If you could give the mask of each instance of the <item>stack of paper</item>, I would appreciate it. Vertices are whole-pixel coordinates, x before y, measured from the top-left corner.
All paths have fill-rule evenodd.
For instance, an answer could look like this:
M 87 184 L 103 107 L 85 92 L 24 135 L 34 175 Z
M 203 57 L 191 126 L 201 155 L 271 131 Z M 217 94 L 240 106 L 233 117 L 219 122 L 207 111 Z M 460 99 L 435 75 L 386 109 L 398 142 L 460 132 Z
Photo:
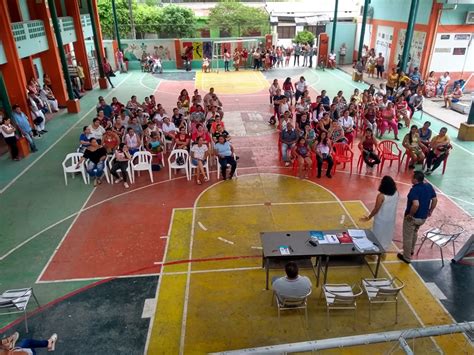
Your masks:
M 326 234 L 325 237 L 327 241 L 328 244 L 339 244 L 339 241 L 336 235 L 337 234 Z
M 365 230 L 355 229 L 348 229 L 348 234 L 353 238 L 359 238 L 366 237 L 366 235 Z
M 363 237 L 361 238 L 353 238 L 353 242 L 356 247 L 360 250 L 362 251 L 365 250 L 370 250 L 374 249 L 374 245 L 367 237 Z

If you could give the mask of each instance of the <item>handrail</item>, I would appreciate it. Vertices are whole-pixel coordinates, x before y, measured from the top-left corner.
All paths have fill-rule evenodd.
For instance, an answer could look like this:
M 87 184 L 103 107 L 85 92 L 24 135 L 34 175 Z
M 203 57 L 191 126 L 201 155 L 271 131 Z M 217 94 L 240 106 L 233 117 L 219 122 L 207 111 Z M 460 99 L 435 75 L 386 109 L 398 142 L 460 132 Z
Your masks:
M 249 354 L 264 354 L 287 353 L 291 353 L 307 351 L 315 351 L 328 349 L 387 342 L 400 341 L 401 338 L 406 339 L 411 339 L 457 333 L 470 331 L 474 331 L 474 321 L 421 328 L 415 328 L 385 332 L 335 338 L 277 345 L 243 349 L 237 350 L 212 353 L 210 354 L 240 354 L 244 353 Z

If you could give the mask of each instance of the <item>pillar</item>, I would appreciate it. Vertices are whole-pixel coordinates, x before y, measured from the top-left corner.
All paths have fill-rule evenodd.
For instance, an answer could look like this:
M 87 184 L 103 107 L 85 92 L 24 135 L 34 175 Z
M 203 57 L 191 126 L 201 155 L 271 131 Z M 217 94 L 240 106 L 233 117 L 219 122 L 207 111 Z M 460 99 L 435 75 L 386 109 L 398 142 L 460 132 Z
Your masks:
M 357 59 L 360 60 L 362 55 L 362 52 L 364 44 L 365 31 L 366 27 L 367 19 L 368 5 L 369 7 L 370 0 L 365 0 L 364 5 L 363 13 L 363 17 L 361 27 L 360 39 L 359 42 L 358 55 Z
M 119 30 L 117 17 L 116 6 L 116 1 L 114 0 L 112 0 L 112 10 L 114 26 L 115 35 L 117 43 L 117 45 L 119 50 L 122 50 L 121 44 L 121 40 Z
M 438 28 L 440 18 L 442 12 L 443 4 L 434 2 L 432 8 L 429 20 L 428 27 L 427 36 L 425 42 L 425 48 L 424 52 L 422 52 L 426 54 L 422 56 L 420 66 L 420 72 L 424 74 L 424 75 L 428 74 L 431 62 L 432 55 L 434 50 L 434 46 L 436 41 L 436 35 Z
M 80 107 L 79 100 L 75 99 L 72 86 L 71 79 L 69 73 L 68 66 L 65 53 L 57 14 L 56 9 L 56 5 L 54 0 L 48 0 L 49 8 L 55 36 L 57 44 L 57 50 L 59 54 L 62 69 L 66 85 L 68 98 L 66 105 L 69 113 L 76 113 L 80 112 Z
M 4 14 L 0 22 L 0 39 L 3 45 L 7 63 L 0 65 L 0 70 L 3 77 L 11 105 L 18 104 L 25 113 L 29 116 L 28 112 L 30 112 L 26 97 L 26 88 L 27 80 L 20 60 L 11 28 L 11 22 L 8 10 L 8 5 L 6 0 L 0 0 L 0 13 Z
M 38 56 L 41 60 L 44 72 L 50 76 L 54 89 L 54 94 L 60 106 L 67 107 L 68 95 L 62 69 L 60 57 L 57 49 L 58 45 L 56 39 L 54 30 L 51 21 L 51 16 L 50 11 L 47 5 L 47 1 L 43 1 L 41 2 L 29 2 L 30 7 L 35 11 L 30 11 L 31 14 L 35 13 L 35 18 L 43 20 L 46 35 L 49 46 L 48 50 L 38 54 Z
M 182 53 L 181 46 L 181 42 L 179 39 L 175 39 L 174 41 L 176 60 L 176 68 L 178 69 L 182 69 L 183 67 Z
M 335 3 L 334 13 L 333 20 L 333 26 L 331 42 L 331 52 L 334 52 L 335 41 L 336 35 L 337 22 L 338 4 L 338 0 L 336 0 Z
M 405 71 L 410 51 L 416 19 L 418 9 L 419 5 L 419 0 L 411 0 L 410 12 L 409 15 L 405 39 L 402 55 L 401 65 L 400 70 Z
M 474 100 L 472 103 L 471 101 L 471 106 L 467 122 L 464 123 L 464 122 L 460 125 L 458 133 L 458 139 L 459 139 L 463 141 L 474 141 Z
M 2 103 L 2 106 L 4 109 L 7 117 L 12 117 L 12 106 L 10 102 L 8 93 L 4 79 L 2 74 L 0 71 L 0 99 Z
M 93 32 L 94 39 L 94 43 L 98 65 L 99 73 L 99 87 L 102 89 L 107 89 L 108 85 L 103 68 L 103 59 L 105 55 L 104 50 L 102 43 L 102 36 L 100 27 L 100 23 L 97 8 L 97 0 L 87 0 L 88 8 L 91 19 L 92 28 Z
M 81 64 L 84 70 L 85 77 L 84 81 L 84 85 L 86 90 L 92 90 L 93 86 L 90 74 L 90 70 L 86 47 L 85 43 L 85 39 L 82 27 L 81 16 L 78 0 L 70 0 L 65 2 L 66 9 L 67 15 L 73 18 L 76 35 L 76 41 L 73 43 L 76 61 Z

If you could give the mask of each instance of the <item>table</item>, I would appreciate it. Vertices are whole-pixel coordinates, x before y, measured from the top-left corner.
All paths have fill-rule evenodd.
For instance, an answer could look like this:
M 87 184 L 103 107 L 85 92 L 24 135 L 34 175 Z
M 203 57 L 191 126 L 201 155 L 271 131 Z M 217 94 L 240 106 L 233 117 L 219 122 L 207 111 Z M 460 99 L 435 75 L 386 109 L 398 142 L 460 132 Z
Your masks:
M 374 249 L 361 251 L 355 247 L 353 243 L 341 244 L 318 244 L 314 246 L 309 243 L 310 239 L 316 241 L 316 239 L 310 237 L 310 231 L 292 231 L 270 232 L 261 232 L 260 235 L 263 249 L 262 254 L 262 266 L 266 271 L 266 289 L 269 290 L 269 269 L 277 267 L 282 270 L 282 263 L 286 263 L 289 261 L 294 261 L 301 265 L 306 266 L 310 264 L 316 277 L 317 282 L 316 286 L 319 286 L 320 276 L 323 272 L 323 284 L 326 283 L 328 270 L 331 257 L 361 257 L 367 265 L 374 277 L 377 277 L 380 264 L 381 256 L 385 251 L 380 245 L 371 230 L 364 230 L 368 239 L 378 248 Z M 378 256 L 375 270 L 373 270 L 364 257 L 370 255 Z M 347 230 L 322 230 L 323 234 L 333 234 L 347 232 Z M 289 256 L 280 254 L 280 246 L 287 246 L 290 252 Z M 313 257 L 317 258 L 314 264 L 311 262 Z

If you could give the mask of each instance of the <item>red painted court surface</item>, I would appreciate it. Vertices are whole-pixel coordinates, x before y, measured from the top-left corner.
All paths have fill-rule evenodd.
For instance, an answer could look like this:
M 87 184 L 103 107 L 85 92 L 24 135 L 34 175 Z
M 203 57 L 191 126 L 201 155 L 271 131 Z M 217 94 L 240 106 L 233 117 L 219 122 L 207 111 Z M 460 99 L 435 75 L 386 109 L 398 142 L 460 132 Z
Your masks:
M 216 181 L 215 165 L 211 167 L 211 181 L 199 186 L 193 181 L 188 182 L 182 173 L 173 176 L 173 180 L 168 180 L 168 167 L 154 173 L 155 184 L 151 184 L 148 174 L 142 173 L 128 191 L 120 184 L 109 185 L 105 183 L 94 191 L 85 208 L 74 223 L 40 278 L 42 281 L 100 278 L 129 275 L 157 274 L 161 269 L 159 263 L 163 261 L 167 242 L 164 237 L 168 235 L 173 208 L 191 208 L 201 192 Z M 284 168 L 278 157 L 278 136 L 276 132 L 257 136 L 233 137 L 232 141 L 239 159 L 238 164 L 238 174 L 273 173 L 292 174 L 291 168 Z M 343 171 L 337 172 L 333 179 L 310 179 L 336 194 L 341 201 L 361 200 L 368 208 L 372 208 L 381 176 L 358 176 L 356 166 L 359 153 L 355 142 L 353 151 L 355 152 L 353 174 L 349 175 L 349 166 Z M 256 111 L 267 119 L 273 110 L 269 104 L 267 88 L 252 95 L 246 94 L 218 95 L 223 103 L 225 113 L 239 111 Z M 195 84 L 191 81 L 162 81 L 154 93 L 169 113 L 176 103 L 179 91 L 185 87 L 191 95 Z M 444 220 L 458 221 L 466 228 L 472 228 L 474 224 L 471 217 L 462 212 L 453 202 L 440 194 L 438 211 L 443 211 Z M 385 166 L 383 174 L 390 174 L 397 180 L 401 199 L 399 206 L 399 217 L 403 214 L 405 198 L 411 185 L 411 172 L 397 172 L 397 164 L 390 168 Z M 438 250 L 424 247 L 419 254 L 420 259 L 439 258 Z M 396 229 L 395 242 L 400 248 L 401 222 Z M 429 219 L 424 228 L 439 224 L 436 219 Z M 447 247 L 445 258 L 451 258 L 452 251 Z M 311 88 L 311 96 L 315 97 L 316 91 Z

